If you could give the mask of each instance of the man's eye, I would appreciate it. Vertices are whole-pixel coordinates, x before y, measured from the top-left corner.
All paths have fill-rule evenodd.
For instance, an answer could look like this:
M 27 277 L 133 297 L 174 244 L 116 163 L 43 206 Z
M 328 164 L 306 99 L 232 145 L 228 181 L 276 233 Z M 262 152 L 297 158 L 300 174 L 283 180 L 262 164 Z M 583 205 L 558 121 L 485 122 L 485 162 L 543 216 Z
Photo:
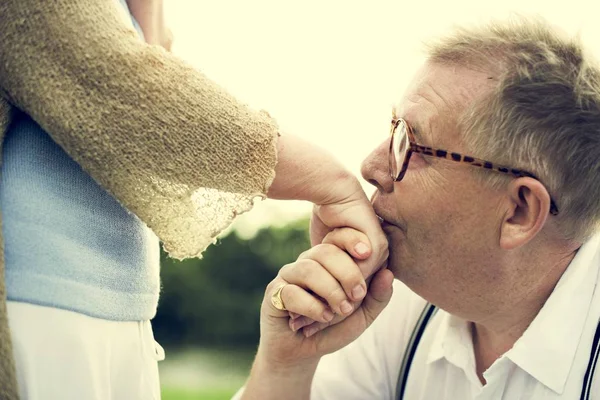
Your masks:
M 419 153 L 419 159 L 424 160 L 422 161 L 430 163 L 431 162 L 433 157 L 426 155 L 422 153 Z
M 431 157 L 429 157 L 421 153 L 413 153 L 410 163 L 412 164 L 414 163 L 416 168 L 417 167 L 423 167 L 429 165 L 431 162 Z

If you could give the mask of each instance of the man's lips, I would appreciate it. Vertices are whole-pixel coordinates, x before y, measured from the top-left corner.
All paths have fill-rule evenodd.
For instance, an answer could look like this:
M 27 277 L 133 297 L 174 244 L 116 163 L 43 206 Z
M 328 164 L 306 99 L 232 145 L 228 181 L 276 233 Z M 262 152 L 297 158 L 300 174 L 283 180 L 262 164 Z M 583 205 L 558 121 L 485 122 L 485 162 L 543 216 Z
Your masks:
M 384 229 L 388 227 L 394 227 L 399 229 L 399 227 L 397 225 L 390 223 L 385 220 L 383 220 L 383 222 L 381 224 L 382 229 Z
M 401 230 L 403 230 L 401 226 L 391 222 L 391 218 L 387 217 L 383 211 L 384 209 L 381 204 L 382 200 L 378 191 L 376 191 L 371 197 L 371 202 L 373 206 L 374 211 L 383 229 L 387 226 L 393 226 Z
M 382 228 L 386 226 L 394 226 L 400 228 L 400 227 L 395 224 L 391 222 L 386 218 L 382 216 L 378 213 L 376 211 L 376 215 L 379 220 L 380 224 L 381 224 Z
M 394 223 L 385 215 L 376 207 L 373 208 L 382 228 L 389 227 L 387 226 L 392 226 L 397 228 L 403 231 L 403 228 L 399 225 Z

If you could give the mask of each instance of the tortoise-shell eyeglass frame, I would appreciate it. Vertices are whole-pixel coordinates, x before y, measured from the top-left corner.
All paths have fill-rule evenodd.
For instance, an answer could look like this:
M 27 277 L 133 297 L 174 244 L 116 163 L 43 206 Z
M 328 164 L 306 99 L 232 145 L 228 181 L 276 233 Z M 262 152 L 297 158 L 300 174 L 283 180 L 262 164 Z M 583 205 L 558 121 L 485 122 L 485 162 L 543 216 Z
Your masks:
M 411 156 L 413 152 L 457 162 L 465 163 L 473 166 L 511 175 L 515 177 L 529 177 L 540 181 L 536 176 L 526 171 L 495 164 L 491 162 L 470 156 L 417 144 L 411 127 L 403 118 L 393 119 L 390 133 L 389 162 L 389 172 L 392 179 L 397 182 L 402 180 L 407 170 Z M 404 125 L 404 127 L 408 140 L 402 165 L 400 171 L 396 173 L 394 166 L 397 162 L 394 152 L 394 140 L 396 131 L 400 125 Z M 558 214 L 558 209 L 553 199 L 551 197 L 550 212 L 553 216 Z M 403 150 L 399 148 L 399 153 Z

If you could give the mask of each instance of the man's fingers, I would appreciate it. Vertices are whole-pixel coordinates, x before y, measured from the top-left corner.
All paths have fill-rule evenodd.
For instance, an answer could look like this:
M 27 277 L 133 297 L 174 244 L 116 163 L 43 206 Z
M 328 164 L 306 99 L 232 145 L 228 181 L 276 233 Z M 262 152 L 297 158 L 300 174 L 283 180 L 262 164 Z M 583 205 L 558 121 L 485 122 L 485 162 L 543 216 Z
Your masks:
M 326 304 L 319 300 L 314 296 L 310 294 L 304 289 L 294 284 L 290 283 L 280 283 L 272 288 L 269 293 L 269 300 L 281 284 L 285 285 L 280 292 L 280 296 L 284 306 L 289 312 L 303 315 L 320 322 L 327 322 L 332 320 L 334 315 L 330 308 Z M 274 307 L 270 301 L 268 301 L 273 311 L 282 312 Z
M 302 316 L 296 313 L 290 312 L 289 311 L 289 315 L 292 320 L 300 317 Z
M 331 326 L 332 332 L 331 337 L 338 335 L 333 331 L 344 331 L 343 336 L 353 340 L 369 326 L 387 305 L 391 298 L 393 291 L 393 273 L 386 269 L 382 269 L 375 274 L 369 286 L 369 290 L 360 308 L 353 314 L 348 317 L 338 325 L 332 326 L 337 323 L 335 319 L 326 323 L 320 322 L 304 325 L 303 329 L 303 333 L 307 338 Z
M 371 255 L 371 246 L 368 237 L 363 233 L 351 228 L 346 227 L 335 229 L 326 235 L 322 242 L 326 244 L 332 244 L 342 249 L 345 249 L 354 259 L 363 260 L 367 258 Z
M 316 323 L 304 327 L 302 331 L 305 337 L 312 337 L 318 332 L 318 339 L 323 347 L 334 351 L 353 341 L 365 331 L 379 315 L 389 302 L 391 298 L 393 289 L 393 274 L 388 269 L 384 269 L 377 272 L 374 276 L 369 287 L 369 291 L 362 304 L 354 313 L 342 321 L 336 324 L 332 322 L 326 323 Z
M 295 332 L 305 327 L 314 323 L 315 323 L 313 319 L 303 316 L 301 316 L 295 319 L 290 319 L 289 322 L 290 329 Z

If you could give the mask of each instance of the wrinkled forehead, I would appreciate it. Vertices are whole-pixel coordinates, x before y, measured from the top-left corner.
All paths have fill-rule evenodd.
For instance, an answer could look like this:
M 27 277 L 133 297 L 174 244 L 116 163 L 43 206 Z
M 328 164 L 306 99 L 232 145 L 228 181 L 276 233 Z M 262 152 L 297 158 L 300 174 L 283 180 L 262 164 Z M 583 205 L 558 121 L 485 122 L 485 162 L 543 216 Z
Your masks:
M 478 98 L 489 91 L 492 87 L 489 74 L 463 67 L 434 64 L 425 64 L 416 74 L 399 102 L 393 106 L 392 118 L 404 118 L 412 128 L 416 138 L 422 145 L 438 145 L 460 142 L 459 119 Z

